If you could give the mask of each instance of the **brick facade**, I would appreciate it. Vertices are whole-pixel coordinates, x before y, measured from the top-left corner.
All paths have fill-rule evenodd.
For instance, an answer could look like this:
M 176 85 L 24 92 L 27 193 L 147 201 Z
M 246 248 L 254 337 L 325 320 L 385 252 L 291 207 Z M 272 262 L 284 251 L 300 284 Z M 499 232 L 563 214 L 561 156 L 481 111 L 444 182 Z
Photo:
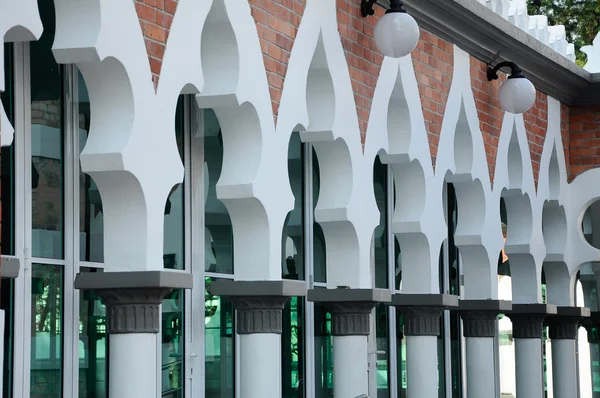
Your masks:
M 376 48 L 372 38 L 375 25 L 384 12 L 382 8 L 375 7 L 376 15 L 365 19 L 360 16 L 360 2 L 356 0 L 337 0 L 338 28 L 346 56 L 353 87 L 362 140 L 364 142 L 373 96 L 383 58 Z M 260 40 L 270 89 L 274 116 L 276 120 L 290 54 L 305 7 L 305 0 L 249 0 Z M 412 54 L 413 62 L 421 96 L 421 103 L 429 139 L 432 161 L 435 165 L 441 127 L 453 73 L 453 45 L 422 29 L 420 42 Z M 570 108 L 564 104 L 561 108 L 561 129 L 568 172 L 571 180 L 583 171 L 600 165 L 600 108 Z M 485 146 L 491 180 L 493 181 L 497 149 L 502 123 L 503 113 L 497 99 L 498 91 L 506 76 L 501 76 L 498 81 L 488 82 L 486 76 L 486 62 L 471 57 L 471 80 Z M 145 37 L 154 84 L 158 83 L 162 60 L 171 22 L 177 6 L 177 0 L 136 0 L 136 6 Z M 548 125 L 547 114 L 547 95 L 538 91 L 535 105 L 523 115 L 529 143 L 534 176 L 537 185 L 542 150 Z

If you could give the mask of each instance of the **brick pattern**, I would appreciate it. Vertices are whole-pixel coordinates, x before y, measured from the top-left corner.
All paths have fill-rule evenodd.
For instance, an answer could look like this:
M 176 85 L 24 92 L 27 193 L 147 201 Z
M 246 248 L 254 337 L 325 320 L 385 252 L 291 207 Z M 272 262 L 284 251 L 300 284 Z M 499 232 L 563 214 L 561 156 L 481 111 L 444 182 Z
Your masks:
M 337 8 L 338 28 L 347 60 L 353 88 L 362 141 L 364 140 L 374 92 L 383 58 L 375 46 L 372 38 L 374 27 L 384 12 L 382 8 L 375 7 L 376 15 L 366 18 L 360 16 L 360 2 L 353 0 L 336 0 Z M 274 116 L 276 121 L 289 58 L 305 8 L 306 0 L 247 0 L 256 23 L 268 79 Z M 420 42 L 412 54 L 430 146 L 432 161 L 434 165 L 437 153 L 442 122 L 453 74 L 453 45 L 422 29 Z M 498 81 L 488 82 L 485 73 L 486 63 L 471 57 L 471 80 L 480 122 L 490 173 L 490 178 L 493 182 L 497 148 L 503 116 L 497 97 L 499 88 L 506 77 L 502 76 Z M 177 0 L 135 0 L 146 42 L 154 83 L 158 83 L 162 59 L 171 22 L 177 6 Z M 524 116 L 536 184 L 538 179 L 541 155 L 547 127 L 547 95 L 538 92 L 535 106 Z M 573 113 L 563 106 L 561 127 L 564 143 L 569 142 Z M 569 146 L 565 144 L 565 155 L 569 154 Z M 574 167 L 573 172 L 580 172 L 581 167 Z
M 152 78 L 155 88 L 157 87 L 170 28 L 177 6 L 178 0 L 135 0 L 135 5 L 144 37 L 148 54 L 149 62 L 152 74 Z
M 570 180 L 574 179 L 578 175 L 585 171 L 593 168 L 600 167 L 600 106 L 594 107 L 572 107 L 569 114 L 570 134 L 569 146 L 570 148 Z

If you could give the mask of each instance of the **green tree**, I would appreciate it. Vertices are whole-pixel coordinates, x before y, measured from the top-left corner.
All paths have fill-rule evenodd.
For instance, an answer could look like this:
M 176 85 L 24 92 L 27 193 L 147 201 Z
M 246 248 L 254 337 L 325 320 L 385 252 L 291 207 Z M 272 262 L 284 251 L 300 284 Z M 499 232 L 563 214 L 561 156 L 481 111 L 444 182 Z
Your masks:
M 586 54 L 581 51 L 581 46 L 590 45 L 600 30 L 600 0 L 530 0 L 528 6 L 528 11 L 529 15 L 544 15 L 548 17 L 549 25 L 565 25 L 567 40 L 575 45 L 576 53 L 576 61 L 578 65 L 583 66 L 586 62 Z

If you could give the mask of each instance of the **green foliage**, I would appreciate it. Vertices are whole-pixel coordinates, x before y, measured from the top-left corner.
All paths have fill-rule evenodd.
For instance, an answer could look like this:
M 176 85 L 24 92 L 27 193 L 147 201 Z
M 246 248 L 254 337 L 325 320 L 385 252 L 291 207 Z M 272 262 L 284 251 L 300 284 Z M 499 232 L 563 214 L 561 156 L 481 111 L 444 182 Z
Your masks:
M 541 6 L 535 5 L 536 1 L 530 0 L 528 6 L 528 11 L 529 15 L 544 15 L 548 17 L 549 25 L 565 25 L 567 40 L 575 45 L 576 53 L 576 61 L 578 65 L 583 66 L 586 62 L 586 55 L 580 50 L 582 46 L 591 45 L 594 39 L 600 30 L 600 0 L 538 0 Z

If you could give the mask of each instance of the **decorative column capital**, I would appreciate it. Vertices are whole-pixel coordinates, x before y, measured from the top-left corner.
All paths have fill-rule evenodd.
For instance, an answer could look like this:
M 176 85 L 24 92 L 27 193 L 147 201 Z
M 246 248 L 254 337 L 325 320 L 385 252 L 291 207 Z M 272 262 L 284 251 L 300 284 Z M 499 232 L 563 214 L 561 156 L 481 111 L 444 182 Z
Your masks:
M 236 309 L 236 330 L 239 335 L 258 334 L 281 334 L 283 327 L 282 312 L 286 303 L 293 297 L 306 296 L 306 283 L 302 281 L 288 280 L 256 281 L 245 281 L 217 280 L 212 282 L 208 288 L 211 294 L 221 296 L 230 300 Z
M 511 301 L 488 299 L 490 300 L 460 300 L 459 306 L 458 310 L 463 321 L 463 334 L 465 337 L 486 338 L 492 338 L 496 336 L 496 321 L 499 314 L 509 311 L 512 307 Z
M 83 273 L 78 274 L 75 281 L 75 288 L 82 290 L 91 290 L 101 298 L 107 309 L 107 333 L 112 334 L 121 334 L 144 333 L 157 334 L 160 330 L 160 316 L 159 307 L 165 296 L 175 289 L 192 289 L 193 281 L 188 275 L 166 271 L 139 271 L 137 272 Z
M 534 303 L 532 304 L 513 304 L 513 308 L 511 312 L 507 314 L 510 318 L 513 324 L 513 337 L 516 339 L 541 339 L 543 336 L 544 321 L 548 315 L 556 314 L 556 306 L 549 304 L 544 304 Z
M 339 288 L 335 289 L 312 289 L 308 291 L 308 300 L 314 302 L 322 302 L 332 315 L 332 336 L 368 336 L 370 332 L 370 324 L 369 317 L 372 310 L 378 303 L 391 301 L 391 291 L 383 289 L 360 289 Z
M 551 339 L 566 339 L 573 340 L 577 338 L 577 332 L 580 320 L 590 316 L 590 312 L 589 308 L 579 307 L 557 307 L 557 314 L 549 316 L 547 319 L 547 323 L 549 326 L 549 334 Z
M 398 312 L 404 316 L 404 335 L 409 336 L 439 336 L 441 332 L 440 323 L 440 317 L 444 310 L 458 307 L 458 296 L 443 294 L 405 294 L 401 293 L 393 295 L 391 305 L 395 306 Z

